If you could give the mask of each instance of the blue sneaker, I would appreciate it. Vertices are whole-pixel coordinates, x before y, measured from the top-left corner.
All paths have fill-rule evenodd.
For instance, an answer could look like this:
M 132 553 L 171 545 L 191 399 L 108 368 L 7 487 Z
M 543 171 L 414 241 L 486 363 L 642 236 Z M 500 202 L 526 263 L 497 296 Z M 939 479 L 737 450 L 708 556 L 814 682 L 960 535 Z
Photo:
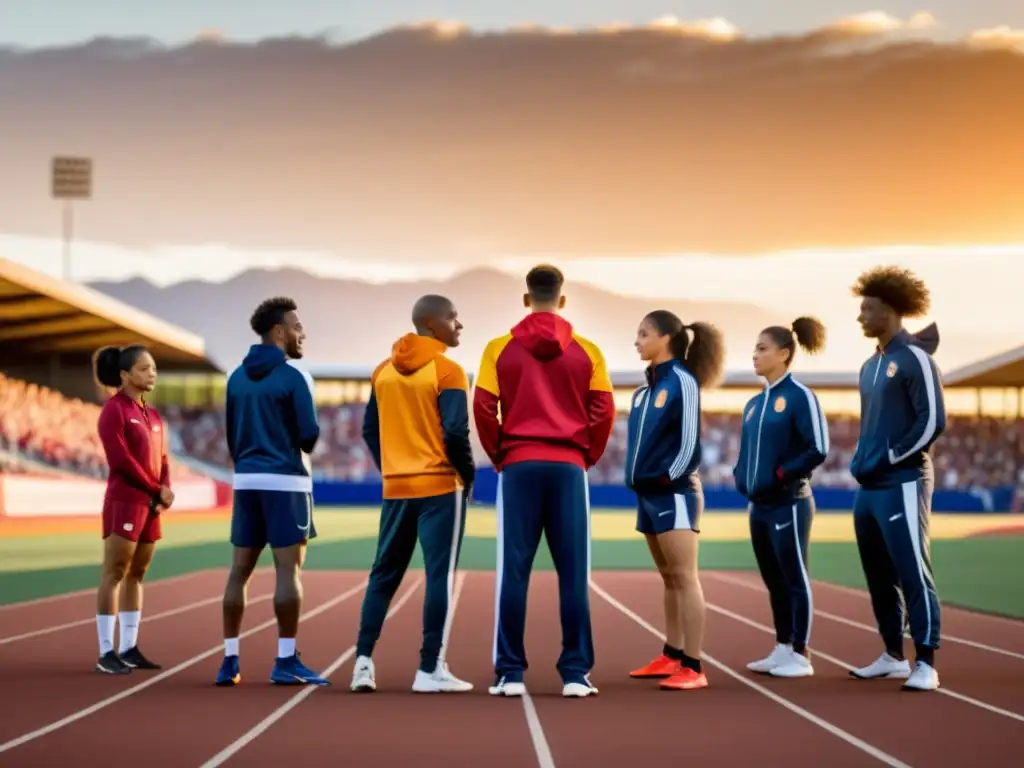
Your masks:
M 299 657 L 301 654 L 297 653 L 290 657 L 284 658 L 276 658 L 270 678 L 271 683 L 282 685 L 296 685 L 307 684 L 325 686 L 330 682 L 302 664 Z
M 224 656 L 214 684 L 218 686 L 224 687 L 237 685 L 241 680 L 239 659 L 238 655 Z

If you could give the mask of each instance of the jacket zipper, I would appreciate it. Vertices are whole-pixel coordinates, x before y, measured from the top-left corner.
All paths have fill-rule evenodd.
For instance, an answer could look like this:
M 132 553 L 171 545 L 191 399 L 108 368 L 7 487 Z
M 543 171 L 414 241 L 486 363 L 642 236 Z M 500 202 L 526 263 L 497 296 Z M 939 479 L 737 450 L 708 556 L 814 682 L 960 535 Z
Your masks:
M 877 394 L 873 391 L 877 384 L 877 379 L 884 356 L 884 352 L 878 352 L 878 359 L 872 381 L 872 394 L 871 392 L 872 404 Z M 860 439 L 858 439 L 854 449 L 854 460 L 858 459 Z M 862 414 L 861 417 L 863 418 L 868 414 Z
M 755 458 L 753 464 L 753 472 L 748 463 L 747 484 L 748 492 L 753 492 L 754 488 L 752 480 L 756 480 L 757 471 L 759 463 L 759 453 L 761 436 L 763 421 L 767 406 L 769 390 L 766 389 L 764 395 L 757 431 L 757 436 L 755 446 Z
M 644 393 L 642 399 L 643 403 L 641 413 L 640 420 L 637 431 L 636 441 L 629 474 L 629 482 L 632 483 L 635 475 L 635 469 L 641 444 L 644 424 L 649 403 L 650 387 Z

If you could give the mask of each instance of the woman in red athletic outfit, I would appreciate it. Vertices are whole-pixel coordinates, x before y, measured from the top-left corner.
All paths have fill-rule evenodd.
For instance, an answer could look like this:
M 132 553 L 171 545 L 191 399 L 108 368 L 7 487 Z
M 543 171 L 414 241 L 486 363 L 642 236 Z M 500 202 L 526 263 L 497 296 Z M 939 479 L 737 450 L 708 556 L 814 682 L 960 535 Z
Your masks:
M 142 603 L 142 582 L 153 556 L 156 542 L 161 538 L 160 512 L 172 506 L 175 497 L 170 487 L 166 429 L 159 414 L 145 402 L 145 395 L 154 389 L 157 375 L 155 362 L 144 346 L 136 345 L 123 348 L 106 347 L 95 353 L 94 364 L 96 379 L 101 385 L 116 389 L 116 393 L 103 405 L 97 428 L 110 467 L 103 507 L 104 554 L 101 580 L 97 593 L 97 623 L 99 655 L 95 670 L 109 674 L 127 674 L 133 669 L 160 669 L 140 652 L 137 643 Z M 120 623 L 119 647 L 114 648 L 114 631 L 116 620 Z

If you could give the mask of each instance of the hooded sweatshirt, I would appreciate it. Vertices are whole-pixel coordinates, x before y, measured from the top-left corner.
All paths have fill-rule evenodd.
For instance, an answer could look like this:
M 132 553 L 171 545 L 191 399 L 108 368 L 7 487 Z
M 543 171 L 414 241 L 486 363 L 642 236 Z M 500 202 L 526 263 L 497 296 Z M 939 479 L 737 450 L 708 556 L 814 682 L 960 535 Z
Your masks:
M 258 344 L 252 346 L 241 365 L 228 377 L 225 414 L 227 442 L 234 465 L 233 487 L 237 490 L 261 490 L 312 493 L 310 455 L 319 437 L 319 428 L 313 393 L 313 382 L 309 374 L 291 365 L 282 350 L 274 345 Z
M 484 350 L 474 391 L 474 417 L 482 446 L 497 471 L 517 461 L 548 461 L 570 463 L 589 470 L 603 455 L 614 424 L 615 410 L 611 382 L 602 353 L 593 343 L 575 334 L 570 323 L 555 313 L 533 312 L 512 328 L 509 334 L 492 340 Z
M 383 479 L 383 498 L 388 499 L 423 498 L 455 492 L 459 487 L 469 489 L 474 481 L 475 470 L 469 434 L 468 409 L 468 382 L 464 370 L 456 363 L 445 356 L 446 346 L 435 339 L 409 332 L 393 344 L 391 356 L 377 367 L 371 377 L 372 387 L 365 414 L 362 434 Z

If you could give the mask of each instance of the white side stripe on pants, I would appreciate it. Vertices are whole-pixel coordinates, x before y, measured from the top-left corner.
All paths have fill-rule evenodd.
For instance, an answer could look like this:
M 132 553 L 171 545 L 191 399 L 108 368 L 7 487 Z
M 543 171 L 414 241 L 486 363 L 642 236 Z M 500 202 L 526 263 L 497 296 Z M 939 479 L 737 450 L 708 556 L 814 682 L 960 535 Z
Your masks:
M 904 515 L 908 528 L 916 562 L 916 567 L 921 584 L 923 602 L 925 606 L 926 620 L 926 629 L 925 642 L 930 644 L 932 640 L 931 598 L 929 588 L 933 580 L 924 563 L 921 541 L 921 531 L 920 508 L 917 481 L 910 481 L 902 484 Z
M 798 508 L 795 503 L 792 507 L 792 517 L 793 521 L 791 527 L 793 532 L 796 554 L 807 597 L 808 605 L 808 612 L 806 632 L 803 642 L 806 646 L 810 644 L 811 630 L 813 622 L 814 608 L 811 585 L 802 550 L 800 534 L 798 528 Z
M 675 513 L 673 527 L 674 530 L 687 530 L 692 529 L 692 525 L 689 514 L 686 499 L 683 494 L 674 494 L 674 507 Z
M 504 516 L 503 501 L 503 476 L 499 472 L 497 480 L 496 503 L 496 569 L 495 592 L 495 608 L 494 629 L 492 653 L 492 663 L 497 664 L 500 617 L 500 609 L 503 575 Z
M 445 662 L 452 621 L 454 616 L 454 592 L 455 574 L 462 517 L 464 513 L 463 504 L 463 492 L 458 487 L 455 492 L 453 529 L 451 540 L 451 548 L 447 576 L 447 610 L 443 629 L 441 646 L 438 658 L 438 666 Z

